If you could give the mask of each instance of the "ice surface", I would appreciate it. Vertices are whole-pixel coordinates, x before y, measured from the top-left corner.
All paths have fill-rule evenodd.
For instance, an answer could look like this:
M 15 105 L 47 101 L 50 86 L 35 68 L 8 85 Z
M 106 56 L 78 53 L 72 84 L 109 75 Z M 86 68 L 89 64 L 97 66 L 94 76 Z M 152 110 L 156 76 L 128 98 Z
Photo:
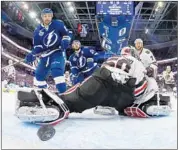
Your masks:
M 117 115 L 113 116 L 104 116 L 98 115 L 93 113 L 92 109 L 85 111 L 81 114 L 71 114 L 68 119 L 56 126 L 55 125 L 56 132 L 55 136 L 51 140 L 44 142 L 39 139 L 37 135 L 37 131 L 39 126 L 27 123 L 23 123 L 14 116 L 15 102 L 15 94 L 11 93 L 2 93 L 2 148 L 23 149 L 28 149 L 32 148 L 41 149 L 56 149 L 54 148 L 63 149 L 68 148 L 79 149 L 83 148 L 90 149 L 116 149 L 128 149 L 132 148 L 141 149 L 145 148 L 152 149 L 177 149 L 177 100 L 174 98 L 172 98 L 172 102 L 174 110 L 169 117 L 142 119 L 123 117 Z

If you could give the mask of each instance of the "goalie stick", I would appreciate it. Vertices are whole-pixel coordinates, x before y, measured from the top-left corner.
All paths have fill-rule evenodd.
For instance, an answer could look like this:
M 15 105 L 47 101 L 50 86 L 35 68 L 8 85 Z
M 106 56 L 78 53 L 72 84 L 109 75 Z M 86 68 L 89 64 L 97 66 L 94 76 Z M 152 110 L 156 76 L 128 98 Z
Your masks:
M 64 102 L 62 100 L 61 101 L 57 95 L 53 94 L 46 89 L 43 89 L 48 95 L 49 96 L 56 101 L 57 105 L 58 103 L 64 113 L 62 117 L 54 121 L 50 122 L 37 122 L 34 124 L 43 125 L 56 125 L 61 122 L 68 117 L 69 113 L 70 113 L 68 109 L 64 106 Z M 42 97 L 38 92 L 38 89 L 34 90 L 36 95 L 40 101 L 40 103 L 44 110 L 46 109 L 46 107 L 43 102 Z
M 43 90 L 52 98 L 57 102 L 62 109 L 64 113 L 63 116 L 64 117 L 59 118 L 59 119 L 52 122 L 46 122 L 36 123 L 34 124 L 42 125 L 38 130 L 37 134 L 39 138 L 43 141 L 46 141 L 52 138 L 55 134 L 55 129 L 56 128 L 52 127 L 58 124 L 68 117 L 69 113 L 69 110 L 64 106 L 64 102 L 57 97 L 57 95 L 53 94 L 47 90 L 45 89 Z M 43 108 L 45 113 L 47 113 L 45 104 L 43 102 L 42 95 L 38 93 L 38 90 L 34 90 L 36 95 L 38 98 L 42 107 Z

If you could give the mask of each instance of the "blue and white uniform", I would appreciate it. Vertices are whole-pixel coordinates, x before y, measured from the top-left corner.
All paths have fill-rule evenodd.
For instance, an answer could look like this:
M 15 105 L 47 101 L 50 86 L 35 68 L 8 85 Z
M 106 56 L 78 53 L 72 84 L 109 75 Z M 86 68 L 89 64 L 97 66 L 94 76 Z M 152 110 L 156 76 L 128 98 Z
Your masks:
M 65 51 L 69 45 L 71 40 L 71 37 L 69 37 L 73 34 L 68 30 L 64 24 L 64 22 L 60 20 L 52 20 L 50 24 L 46 27 L 42 24 L 38 25 L 34 32 L 33 45 L 33 49 L 31 53 L 29 55 L 33 55 L 41 54 L 41 57 L 35 72 L 35 77 L 37 81 L 36 83 L 39 88 L 47 88 L 46 77 L 49 73 L 50 72 L 55 82 L 56 86 L 56 87 L 60 93 L 62 93 L 66 90 L 66 86 L 64 74 L 65 66 L 65 60 L 64 55 Z M 48 13 L 47 8 L 45 12 L 46 13 Z M 51 11 L 50 8 L 49 11 Z
M 106 55 L 105 51 L 98 52 L 95 50 L 91 48 L 87 47 L 81 47 L 77 50 L 75 50 L 75 52 L 71 55 L 69 59 L 70 63 L 71 75 L 71 80 L 73 84 L 74 85 L 78 83 L 83 81 L 83 80 L 91 75 L 93 75 L 92 74 L 98 66 L 98 62 L 100 61 L 104 61 L 105 60 L 109 57 L 111 56 L 107 55 Z

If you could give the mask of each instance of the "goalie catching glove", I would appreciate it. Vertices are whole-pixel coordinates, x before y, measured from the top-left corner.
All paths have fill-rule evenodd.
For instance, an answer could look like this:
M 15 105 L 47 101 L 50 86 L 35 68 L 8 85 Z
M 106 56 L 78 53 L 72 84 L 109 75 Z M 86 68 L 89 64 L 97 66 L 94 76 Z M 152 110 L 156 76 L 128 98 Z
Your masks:
M 18 91 L 17 93 L 17 97 L 15 114 L 19 119 L 25 122 L 33 122 L 37 124 L 46 125 L 50 124 L 53 125 L 57 124 L 58 123 L 68 117 L 69 113 L 69 110 L 64 102 L 55 94 L 45 89 L 41 90 L 32 90 L 31 92 L 23 91 Z

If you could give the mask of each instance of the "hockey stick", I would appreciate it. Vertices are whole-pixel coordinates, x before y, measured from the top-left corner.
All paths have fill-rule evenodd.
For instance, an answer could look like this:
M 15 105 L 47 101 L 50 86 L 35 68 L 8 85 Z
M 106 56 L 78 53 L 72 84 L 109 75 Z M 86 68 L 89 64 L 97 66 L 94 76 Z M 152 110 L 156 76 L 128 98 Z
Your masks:
M 3 70 L 11 66 L 13 66 L 17 64 L 21 63 L 25 61 L 25 59 L 22 59 L 18 61 L 13 63 L 14 64 L 11 64 L 1 68 L 1 70 Z M 39 53 L 35 55 L 34 56 L 34 57 L 38 57 L 42 54 L 44 53 Z
M 69 113 L 70 113 L 68 108 L 64 105 L 64 102 L 55 94 L 51 94 L 53 93 L 48 91 L 50 90 L 44 89 L 43 89 L 46 94 L 48 94 L 48 96 L 52 98 L 60 107 L 64 113 L 62 117 L 57 120 L 50 122 L 40 122 L 35 124 L 44 125 L 56 125 L 68 117 Z M 44 104 L 43 107 L 46 107 Z M 39 102 L 44 103 L 42 101 Z M 40 99 L 42 98 L 40 97 L 39 97 Z

